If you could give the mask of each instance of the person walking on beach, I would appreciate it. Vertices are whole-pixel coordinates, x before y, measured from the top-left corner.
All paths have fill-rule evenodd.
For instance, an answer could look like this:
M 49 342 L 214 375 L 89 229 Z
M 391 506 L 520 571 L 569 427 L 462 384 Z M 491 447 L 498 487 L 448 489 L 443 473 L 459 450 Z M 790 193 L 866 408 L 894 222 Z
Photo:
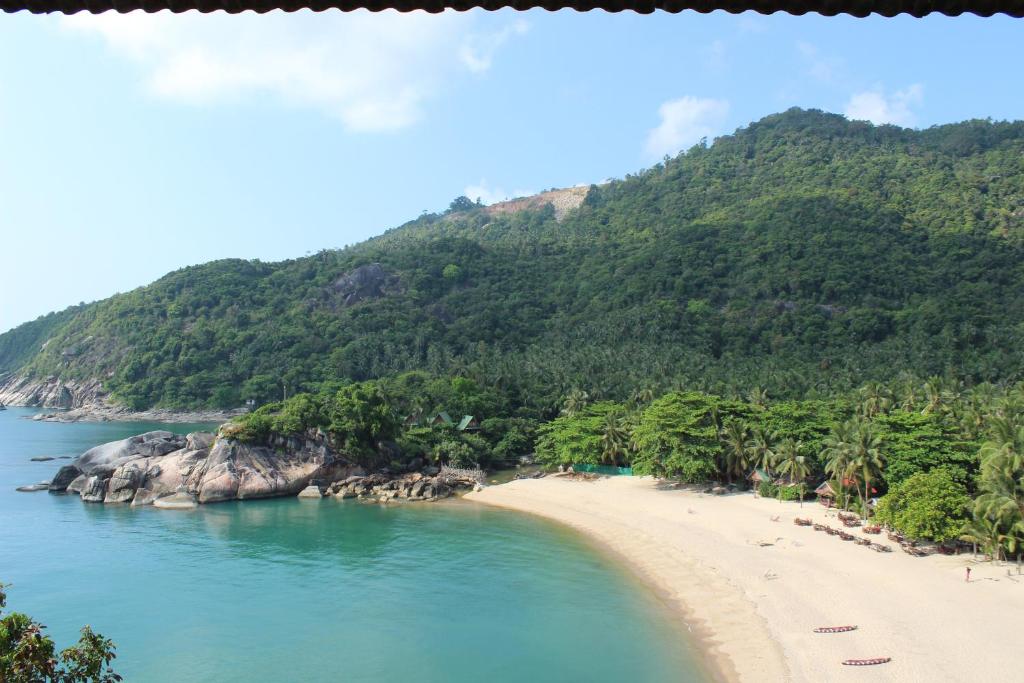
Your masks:
M 967 568 L 966 566 L 966 575 L 965 580 L 966 582 L 970 582 L 971 567 L 970 569 L 969 565 Z

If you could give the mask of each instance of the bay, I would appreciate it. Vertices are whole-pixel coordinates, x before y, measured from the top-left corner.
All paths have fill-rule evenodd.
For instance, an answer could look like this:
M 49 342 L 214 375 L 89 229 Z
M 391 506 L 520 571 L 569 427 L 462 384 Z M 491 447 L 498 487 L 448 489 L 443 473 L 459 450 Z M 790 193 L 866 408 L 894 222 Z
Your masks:
M 66 460 L 31 462 L 30 457 L 76 455 L 96 444 L 159 428 L 184 433 L 203 426 L 132 423 L 49 423 L 27 420 L 30 409 L 11 408 L 0 413 L 0 581 L 8 584 L 9 607 L 42 621 L 61 648 L 76 640 L 78 629 L 85 623 L 117 642 L 115 669 L 129 681 L 696 681 L 707 680 L 691 642 L 671 613 L 625 570 L 572 532 L 539 519 L 462 502 L 377 506 L 352 501 L 280 499 L 215 504 L 184 512 L 83 503 L 75 496 L 15 492 L 15 487 L 48 479 Z

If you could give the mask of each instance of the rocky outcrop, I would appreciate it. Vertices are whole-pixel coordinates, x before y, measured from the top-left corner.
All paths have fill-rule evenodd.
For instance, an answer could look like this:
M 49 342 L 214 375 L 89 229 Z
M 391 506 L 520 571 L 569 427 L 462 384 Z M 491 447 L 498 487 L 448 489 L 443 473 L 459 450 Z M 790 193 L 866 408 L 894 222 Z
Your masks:
M 300 436 L 274 436 L 262 445 L 243 444 L 223 434 L 195 433 L 183 436 L 164 431 L 154 431 L 94 447 L 60 469 L 48 486 L 50 491 L 78 494 L 83 501 L 109 504 L 126 503 L 179 509 L 207 503 L 291 495 L 315 498 L 331 495 L 337 498 L 357 498 L 375 502 L 437 500 L 478 485 L 479 478 L 469 471 L 431 468 L 398 475 L 383 472 L 369 474 L 333 449 L 331 440 L 322 432 L 316 429 Z M 395 444 L 380 444 L 381 448 L 398 449 Z
M 387 272 L 380 263 L 372 263 L 358 267 L 334 281 L 330 288 L 334 300 L 342 306 L 350 306 L 363 301 L 377 299 L 392 293 L 400 293 L 401 289 L 398 277 Z
M 323 497 L 323 493 L 319 487 L 315 485 L 309 485 L 299 492 L 298 497 L 303 498 L 320 499 Z
M 393 478 L 383 474 L 376 474 L 368 476 L 354 476 L 334 482 L 327 489 L 327 493 L 339 499 L 349 499 L 353 498 L 384 503 L 395 501 L 433 501 L 446 498 L 461 490 L 470 490 L 479 485 L 475 477 L 464 477 L 442 474 L 428 475 L 422 472 L 414 472 Z
M 276 437 L 264 445 L 249 445 L 208 433 L 194 433 L 184 436 L 165 431 L 153 431 L 92 448 L 59 470 L 48 486 L 52 492 L 77 493 L 86 502 L 129 503 L 137 506 L 154 503 L 177 493 L 187 494 L 200 503 L 296 494 L 309 486 L 312 480 L 329 481 L 365 473 L 333 450 L 323 434 L 313 433 L 299 437 Z
M 512 199 L 490 205 L 485 210 L 492 215 L 508 214 L 526 210 L 537 210 L 548 204 L 552 205 L 556 220 L 560 221 L 573 210 L 579 207 L 585 201 L 591 186 L 580 186 L 568 188 L 550 190 L 531 196 Z
M 80 408 L 84 406 L 101 405 L 107 401 L 100 380 L 63 380 L 57 377 L 33 378 L 17 375 L 13 375 L 0 380 L 0 404 L 20 406 L 62 408 L 67 409 Z

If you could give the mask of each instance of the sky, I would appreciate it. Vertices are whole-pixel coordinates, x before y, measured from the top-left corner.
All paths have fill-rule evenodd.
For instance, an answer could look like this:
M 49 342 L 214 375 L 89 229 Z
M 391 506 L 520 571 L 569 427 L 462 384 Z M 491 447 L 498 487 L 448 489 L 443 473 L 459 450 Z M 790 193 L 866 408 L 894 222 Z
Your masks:
M 856 18 L 688 12 L 644 14 L 510 11 L 427 14 L 311 12 L 228 15 L 115 14 L 62 16 L 0 15 L 0 332 L 63 307 L 140 287 L 177 268 L 222 258 L 281 260 L 358 242 L 428 211 L 441 211 L 459 194 L 490 201 L 625 176 L 691 146 L 793 106 L 824 109 L 858 119 L 918 128 L 973 118 L 1024 119 L 1024 22 L 1004 17 Z

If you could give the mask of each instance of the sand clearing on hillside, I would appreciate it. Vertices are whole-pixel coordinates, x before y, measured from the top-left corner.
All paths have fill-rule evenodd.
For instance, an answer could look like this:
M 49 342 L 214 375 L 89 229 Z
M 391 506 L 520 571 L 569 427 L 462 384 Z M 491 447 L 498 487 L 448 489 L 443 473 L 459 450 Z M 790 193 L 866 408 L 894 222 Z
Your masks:
M 652 478 L 618 477 L 589 482 L 552 478 L 515 481 L 468 495 L 467 499 L 540 515 L 569 525 L 595 538 L 629 562 L 646 580 L 663 591 L 702 638 L 713 665 L 730 681 L 991 681 L 1012 679 L 1024 615 L 1024 579 L 1013 566 L 974 562 L 970 555 L 913 558 L 900 550 L 883 554 L 792 523 L 796 515 L 839 528 L 835 515 L 816 503 L 783 503 L 746 494 L 715 496 L 663 488 Z M 843 667 L 843 659 L 891 656 L 891 663 L 870 667 Z M 812 633 L 815 627 L 858 624 L 857 631 L 828 635 Z M 964 582 L 966 565 L 972 566 L 972 582 Z M 871 539 L 887 544 L 884 534 Z

